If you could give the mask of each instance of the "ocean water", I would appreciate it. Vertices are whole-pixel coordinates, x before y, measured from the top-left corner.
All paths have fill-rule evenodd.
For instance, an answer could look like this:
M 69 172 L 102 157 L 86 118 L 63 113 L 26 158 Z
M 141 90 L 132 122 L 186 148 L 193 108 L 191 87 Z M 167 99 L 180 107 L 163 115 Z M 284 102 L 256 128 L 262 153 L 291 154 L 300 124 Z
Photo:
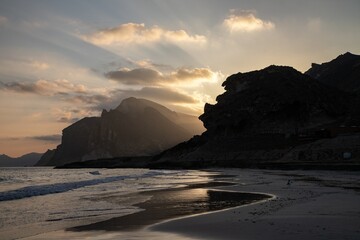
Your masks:
M 0 239 L 14 239 L 31 236 L 45 232 L 54 231 L 91 223 L 125 215 L 143 210 L 131 205 L 148 200 L 145 195 L 137 195 L 136 192 L 179 187 L 192 182 L 203 182 L 208 180 L 209 173 L 198 171 L 185 171 L 134 169 L 55 169 L 41 167 L 43 168 L 0 168 Z

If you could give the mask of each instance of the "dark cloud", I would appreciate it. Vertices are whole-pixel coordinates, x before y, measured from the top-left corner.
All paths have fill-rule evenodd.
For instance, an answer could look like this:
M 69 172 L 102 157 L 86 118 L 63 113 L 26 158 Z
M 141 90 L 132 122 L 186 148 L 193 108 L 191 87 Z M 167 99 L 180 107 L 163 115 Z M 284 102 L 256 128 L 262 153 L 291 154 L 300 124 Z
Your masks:
M 9 141 L 15 141 L 28 140 L 26 139 L 48 142 L 52 142 L 57 143 L 61 141 L 62 136 L 58 134 L 52 134 L 54 135 L 49 135 L 33 136 L 23 137 L 19 137 L 3 138 Z
M 42 141 L 51 142 L 60 142 L 62 136 L 57 134 L 53 134 L 55 135 L 49 135 L 37 136 L 27 137 L 30 139 Z
M 147 68 L 136 68 L 132 70 L 126 69 L 124 69 L 116 71 L 112 71 L 105 74 L 105 78 L 106 77 L 110 79 L 115 80 L 127 85 L 146 85 L 154 83 L 160 80 L 162 77 L 161 73 L 155 70 Z
M 0 90 L 5 90 L 20 93 L 29 93 L 47 96 L 62 95 L 67 95 L 70 93 L 86 93 L 87 91 L 84 85 L 78 84 L 74 84 L 67 80 L 59 80 L 51 81 L 43 80 L 39 80 L 35 82 L 20 82 L 14 81 L 5 83 L 1 82 L 0 86 Z
M 98 104 L 98 103 L 110 101 L 109 100 L 110 97 L 108 95 L 94 94 L 92 95 L 88 94 L 86 95 L 78 95 L 68 98 L 67 101 L 74 103 L 94 104 Z
M 0 89 L 14 91 L 14 92 L 25 93 L 36 93 L 36 94 L 41 92 L 41 90 L 37 85 L 33 84 L 28 84 L 20 82 L 12 82 L 6 83 L 0 82 Z
M 108 95 L 106 91 L 100 91 L 87 89 L 85 86 L 78 84 L 74 84 L 67 80 L 57 80 L 53 81 L 39 80 L 35 82 L 30 82 L 26 81 L 22 82 L 10 82 L 6 83 L 0 82 L 0 90 L 14 92 L 22 94 L 26 94 L 27 93 L 56 98 L 60 100 L 68 102 L 75 105 L 81 105 L 82 108 L 85 109 L 89 107 L 89 105 L 98 105 L 102 102 L 108 102 L 111 96 Z M 57 121 L 71 123 L 77 121 L 79 118 L 67 117 L 60 117 Z
M 211 80 L 216 73 L 207 68 L 193 68 L 195 69 L 180 68 L 176 70 L 169 73 L 162 73 L 156 70 L 148 68 L 135 68 L 131 70 L 126 68 L 116 71 L 105 73 L 105 77 L 109 79 L 115 80 L 123 84 L 128 85 L 140 85 L 144 86 L 165 83 L 169 83 L 187 81 L 198 81 L 199 79 L 204 80 Z M 141 64 L 149 64 L 147 61 Z

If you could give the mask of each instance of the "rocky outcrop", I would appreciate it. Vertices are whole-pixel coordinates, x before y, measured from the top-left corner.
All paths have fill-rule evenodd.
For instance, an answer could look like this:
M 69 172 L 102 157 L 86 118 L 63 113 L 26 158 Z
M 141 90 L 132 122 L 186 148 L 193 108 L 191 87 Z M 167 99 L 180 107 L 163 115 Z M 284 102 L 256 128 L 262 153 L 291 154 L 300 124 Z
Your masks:
M 225 93 L 217 97 L 217 105 L 213 105 L 206 104 L 204 114 L 200 116 L 208 132 L 217 136 L 227 135 L 232 136 L 275 133 L 282 134 L 292 134 L 305 128 L 315 127 L 328 122 L 332 122 L 338 118 L 346 115 L 347 107 L 347 96 L 336 90 L 328 87 L 297 71 L 291 67 L 275 66 L 271 66 L 262 70 L 245 73 L 237 73 L 227 78 L 223 85 L 226 91 Z
M 181 142 L 189 139 L 196 134 L 200 134 L 204 129 L 201 123 L 196 117 L 184 114 L 174 112 L 156 103 L 143 99 L 129 98 L 124 100 L 116 109 L 108 111 L 104 110 L 100 117 L 95 117 L 85 118 L 64 129 L 61 143 L 55 151 L 48 151 L 39 162 L 39 165 L 61 165 L 73 162 L 103 158 L 146 156 L 157 154 Z
M 262 70 L 245 73 L 239 73 L 229 76 L 223 84 L 227 92 L 218 96 L 216 105 L 205 104 L 204 114 L 199 116 L 207 130 L 202 135 L 180 144 L 155 157 L 152 166 L 157 167 L 165 166 L 198 167 L 218 166 L 235 167 L 243 167 L 266 166 L 273 164 L 301 164 L 309 161 L 313 164 L 325 164 L 329 161 L 336 165 L 340 160 L 348 163 L 350 159 L 344 159 L 342 154 L 346 152 L 351 154 L 351 161 L 360 163 L 359 146 L 356 142 L 359 135 L 359 128 L 356 124 L 360 123 L 356 119 L 353 106 L 359 106 L 359 99 L 353 94 L 349 94 L 331 84 L 325 84 L 326 80 L 318 81 L 310 76 L 316 72 L 304 74 L 290 67 L 278 66 L 270 66 Z M 342 74 L 330 69 L 328 74 L 338 76 Z M 344 54 L 345 58 L 353 58 L 351 54 Z M 345 67 L 346 63 L 341 69 L 354 69 Z M 352 73 L 346 74 L 353 77 Z M 343 141 L 337 140 L 342 137 Z
M 348 52 L 339 56 L 335 59 L 329 62 L 318 64 L 313 63 L 311 68 L 304 73 L 325 84 L 346 92 L 351 95 L 353 100 L 349 102 L 349 106 L 351 106 L 351 116 L 346 123 L 346 125 L 354 126 L 355 125 L 360 125 L 360 55 L 356 55 Z
M 304 73 L 323 83 L 337 88 L 349 92 L 355 92 L 360 93 L 360 55 L 356 55 L 348 52 L 339 56 L 335 59 L 329 62 L 324 63 L 320 64 L 313 63 L 311 68 Z

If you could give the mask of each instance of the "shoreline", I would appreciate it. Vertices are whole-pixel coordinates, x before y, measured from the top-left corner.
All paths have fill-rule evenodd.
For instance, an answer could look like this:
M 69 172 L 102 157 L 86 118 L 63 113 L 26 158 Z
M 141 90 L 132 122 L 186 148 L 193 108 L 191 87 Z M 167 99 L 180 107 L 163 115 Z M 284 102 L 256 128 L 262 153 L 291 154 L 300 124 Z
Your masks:
M 150 231 L 181 234 L 182 236 L 194 239 L 251 239 L 256 240 L 265 239 L 296 239 L 359 239 L 360 235 L 360 183 L 360 177 L 350 172 L 340 172 L 336 173 L 325 171 L 281 171 L 257 170 L 249 171 L 234 169 L 226 172 L 237 172 L 240 181 L 248 179 L 247 184 L 243 185 L 223 187 L 230 190 L 261 191 L 267 190 L 278 197 L 270 200 L 213 213 L 180 218 L 162 222 L 148 227 Z M 286 184 L 290 178 L 291 184 Z
M 238 185 L 214 186 L 217 191 L 251 193 L 268 193 L 273 197 L 245 205 L 237 206 L 211 212 L 192 213 L 167 219 L 159 219 L 135 228 L 105 230 L 94 226 L 82 229 L 82 231 L 60 231 L 27 238 L 32 240 L 39 239 L 61 239 L 65 238 L 78 239 L 106 239 L 110 240 L 121 239 L 170 239 L 174 240 L 235 239 L 247 239 L 251 240 L 270 239 L 282 240 L 313 239 L 317 240 L 340 239 L 359 239 L 360 235 L 360 178 L 356 172 L 337 171 L 299 171 L 265 170 L 221 169 L 209 169 L 209 172 L 220 172 L 219 178 L 214 177 L 216 181 L 234 182 Z M 152 213 L 143 211 L 143 216 L 152 217 Z M 291 185 L 286 183 L 291 179 Z
M 253 203 L 272 198 L 272 196 L 261 193 L 252 193 L 217 189 L 221 187 L 236 185 L 236 183 L 216 180 L 216 174 L 214 180 L 204 183 L 193 183 L 183 187 L 158 190 L 140 192 L 139 195 L 144 195 L 150 198 L 148 201 L 132 205 L 144 210 L 132 214 L 113 218 L 103 221 L 67 229 L 67 231 L 79 232 L 86 231 L 133 231 L 140 230 L 161 222 L 183 217 L 187 217 L 196 215 L 210 213 L 233 208 Z

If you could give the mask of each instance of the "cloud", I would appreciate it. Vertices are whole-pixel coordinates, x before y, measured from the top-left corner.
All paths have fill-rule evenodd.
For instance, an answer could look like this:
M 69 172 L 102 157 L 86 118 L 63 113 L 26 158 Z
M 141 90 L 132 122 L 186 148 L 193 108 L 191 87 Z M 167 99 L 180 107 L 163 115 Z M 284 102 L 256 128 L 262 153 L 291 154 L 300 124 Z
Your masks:
M 117 71 L 113 71 L 105 73 L 105 77 L 119 82 L 126 85 L 152 85 L 157 84 L 161 85 L 181 82 L 204 81 L 212 81 L 217 74 L 208 68 L 195 68 L 191 69 L 187 68 L 180 68 L 170 72 L 163 73 L 155 69 L 143 68 L 136 68 L 131 70 L 127 68 L 124 68 Z
M 211 69 L 205 68 L 196 68 L 192 69 L 180 68 L 175 71 L 171 72 L 171 73 L 169 76 L 170 79 L 174 80 L 183 81 L 199 79 L 211 79 L 215 73 L 210 70 Z
M 121 100 L 127 97 L 137 97 L 149 99 L 160 103 L 171 108 L 181 110 L 188 109 L 184 112 L 191 113 L 199 113 L 203 110 L 203 106 L 206 101 L 212 100 L 212 97 L 198 89 L 202 89 L 210 84 L 216 84 L 220 86 L 220 81 L 224 76 L 219 72 L 213 71 L 209 68 L 190 68 L 184 67 L 176 69 L 169 67 L 165 70 L 162 65 L 160 67 L 150 63 L 146 61 L 133 65 L 138 66 L 147 66 L 145 67 L 137 67 L 133 69 L 122 69 L 104 74 L 106 77 L 125 85 L 115 91 L 109 92 L 109 100 L 101 103 L 94 108 L 94 110 L 114 108 L 119 104 Z M 162 71 L 158 70 L 162 67 Z
M 77 103 L 90 104 L 96 104 L 109 101 L 110 98 L 108 94 L 88 94 L 86 95 L 78 95 L 70 97 L 67 99 L 65 99 L 69 102 L 77 104 Z
M 71 123 L 78 121 L 80 118 L 94 114 L 94 110 L 93 107 L 105 102 L 110 101 L 112 96 L 107 89 L 87 89 L 84 85 L 71 83 L 67 80 L 58 80 L 52 81 L 41 80 L 34 82 L 14 82 L 4 83 L 0 82 L 0 90 L 13 92 L 21 94 L 33 94 L 47 97 L 51 97 L 57 100 L 60 100 L 68 105 L 71 104 L 72 108 L 71 110 L 57 109 L 53 110 L 52 115 L 58 122 Z M 33 116 L 37 118 L 37 115 Z
M 154 82 L 158 82 L 163 77 L 161 73 L 155 70 L 147 68 L 139 68 L 133 69 L 131 70 L 127 68 L 124 68 L 117 71 L 112 71 L 105 74 L 105 76 L 109 79 L 115 80 L 127 85 L 140 85 L 144 84 L 146 85 L 154 83 Z
M 109 28 L 103 29 L 92 34 L 86 36 L 82 36 L 82 39 L 93 44 L 98 45 L 103 45 L 103 46 L 115 44 L 139 44 L 159 42 L 181 43 L 202 44 L 206 43 L 207 40 L 205 36 L 199 35 L 192 35 L 188 34 L 185 30 L 177 30 L 173 31 L 164 29 L 158 26 L 147 27 L 144 23 L 139 24 L 137 23 L 126 23 L 113 28 Z
M 8 19 L 4 16 L 0 16 L 0 26 L 1 26 L 5 25 L 8 21 Z
M 0 81 L 0 91 L 10 92 L 16 94 L 33 94 L 56 102 L 56 107 L 51 109 L 49 116 L 55 121 L 68 124 L 73 123 L 84 117 L 93 116 L 98 116 L 102 109 L 112 109 L 119 105 L 122 99 L 133 96 L 153 100 L 168 107 L 181 106 L 193 113 L 195 110 L 199 112 L 202 110 L 205 99 L 202 93 L 198 91 L 204 83 L 212 84 L 220 73 L 213 71 L 209 68 L 193 68 L 187 67 L 175 68 L 169 65 L 154 63 L 149 60 L 142 61 L 133 61 L 126 66 L 132 66 L 132 68 L 122 68 L 118 70 L 105 73 L 104 76 L 121 84 L 108 83 L 108 86 L 97 88 L 89 87 L 63 79 L 54 81 L 44 80 L 32 81 L 28 79 L 3 82 Z M 42 118 L 42 116 L 35 115 L 34 118 Z
M 275 28 L 275 24 L 269 21 L 265 21 L 261 19 L 256 17 L 254 11 L 242 10 L 234 10 L 234 9 L 230 11 L 230 15 L 223 21 L 223 24 L 231 33 L 236 32 L 249 32 L 265 30 L 270 30 Z
M 61 135 L 55 134 L 53 135 L 48 135 L 36 136 L 26 137 L 34 140 L 50 142 L 54 142 L 56 143 L 61 141 Z
M 51 134 L 53 135 L 48 135 L 32 136 L 18 137 L 2 138 L 5 140 L 13 141 L 28 140 L 28 139 L 40 141 L 55 143 L 57 143 L 61 141 L 61 138 L 62 136 L 58 134 Z
M 85 86 L 80 84 L 74 84 L 67 80 L 63 79 L 59 80 L 51 81 L 43 80 L 39 80 L 35 82 L 10 82 L 6 83 L 0 82 L 0 90 L 4 90 L 11 91 L 19 93 L 30 93 L 42 95 L 47 96 L 52 96 L 58 94 L 62 95 L 66 95 L 68 93 L 66 92 L 84 93 L 87 91 Z

